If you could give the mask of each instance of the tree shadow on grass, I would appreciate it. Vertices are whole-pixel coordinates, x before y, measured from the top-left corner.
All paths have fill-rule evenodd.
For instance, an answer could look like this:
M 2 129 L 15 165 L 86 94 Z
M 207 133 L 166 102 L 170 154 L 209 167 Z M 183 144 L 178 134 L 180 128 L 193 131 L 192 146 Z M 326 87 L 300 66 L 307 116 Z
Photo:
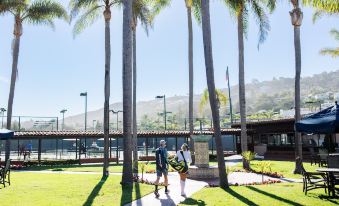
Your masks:
M 228 193 L 232 196 L 236 198 L 242 202 L 247 205 L 256 206 L 257 206 L 259 205 L 255 203 L 243 196 L 239 194 L 230 188 L 227 188 L 223 190 Z
M 181 204 L 188 205 L 193 205 L 202 206 L 206 206 L 206 203 L 202 200 L 198 200 L 191 198 L 187 198 L 182 202 L 181 203 Z
M 128 203 L 131 203 L 133 199 L 132 200 L 133 190 L 133 184 L 123 184 L 121 185 L 122 193 L 120 201 L 120 205 L 124 205 Z M 139 186 L 136 187 L 138 187 L 140 186 L 137 184 L 135 184 Z
M 247 188 L 254 191 L 262 194 L 277 200 L 288 204 L 290 205 L 297 206 L 302 206 L 302 204 L 292 201 L 291 200 L 280 197 L 271 193 L 269 193 L 259 189 L 252 186 L 247 186 Z
M 102 187 L 106 181 L 108 177 L 106 176 L 105 178 L 104 175 L 101 179 L 93 189 L 89 196 L 88 197 L 86 201 L 83 205 L 84 206 L 90 206 L 92 205 L 94 200 L 99 193 Z

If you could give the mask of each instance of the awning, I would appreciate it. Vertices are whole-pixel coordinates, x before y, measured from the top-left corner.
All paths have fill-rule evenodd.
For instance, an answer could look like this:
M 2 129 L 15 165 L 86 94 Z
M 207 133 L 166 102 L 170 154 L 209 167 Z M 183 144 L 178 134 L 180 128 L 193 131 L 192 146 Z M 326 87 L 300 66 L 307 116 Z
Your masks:
M 325 109 L 317 113 L 303 119 L 296 123 L 295 126 L 296 131 L 299 132 L 310 134 L 314 133 L 315 134 L 326 134 L 339 133 L 339 107 L 337 103 L 337 101 L 334 106 Z
M 6 140 L 14 137 L 14 132 L 10 130 L 4 129 L 0 129 L 0 140 Z

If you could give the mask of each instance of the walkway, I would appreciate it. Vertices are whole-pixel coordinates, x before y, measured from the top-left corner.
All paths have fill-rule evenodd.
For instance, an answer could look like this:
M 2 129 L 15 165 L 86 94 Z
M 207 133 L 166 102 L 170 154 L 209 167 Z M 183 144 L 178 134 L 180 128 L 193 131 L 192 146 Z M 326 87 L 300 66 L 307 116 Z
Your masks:
M 174 206 L 185 200 L 185 198 L 181 196 L 179 177 L 180 176 L 176 173 L 170 173 L 168 177 L 169 177 L 169 182 L 170 184 L 168 188 L 170 192 L 167 196 L 164 192 L 164 188 L 160 190 L 159 191 L 160 197 L 155 199 L 155 195 L 152 193 L 132 202 L 124 206 L 165 206 Z M 206 184 L 208 183 L 201 181 L 191 180 L 187 179 L 185 191 L 188 198 L 189 197 L 194 193 L 200 190 L 209 184 Z M 147 174 L 144 179 L 151 180 L 155 180 L 156 177 L 155 174 Z

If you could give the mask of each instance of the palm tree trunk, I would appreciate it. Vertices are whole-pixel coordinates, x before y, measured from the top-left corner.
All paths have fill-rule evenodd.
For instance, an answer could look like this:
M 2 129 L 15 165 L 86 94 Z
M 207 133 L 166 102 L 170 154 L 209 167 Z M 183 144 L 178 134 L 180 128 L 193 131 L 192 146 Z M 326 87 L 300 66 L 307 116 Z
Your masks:
M 12 69 L 11 80 L 9 96 L 8 100 L 7 113 L 7 129 L 10 130 L 11 128 L 12 115 L 14 98 L 15 88 L 16 81 L 17 75 L 18 70 L 17 70 L 19 54 L 20 44 L 20 35 L 16 35 L 14 41 L 13 54 Z M 6 140 L 5 147 L 5 161 L 7 161 L 10 157 L 10 140 Z
M 132 140 L 132 32 L 131 28 L 132 18 L 132 0 L 124 0 L 123 3 L 123 136 L 124 136 L 123 140 L 124 150 L 123 154 L 124 158 L 123 167 L 122 184 L 131 184 L 133 180 L 132 165 L 132 149 L 133 145 Z
M 103 176 L 106 177 L 109 175 L 109 109 L 110 87 L 110 59 L 111 55 L 110 40 L 110 23 L 111 13 L 109 7 L 107 7 L 104 13 L 105 19 L 105 80 L 104 93 L 105 97 L 104 104 L 104 161 L 103 172 Z
M 214 130 L 214 135 L 216 143 L 217 156 L 218 162 L 220 187 L 224 188 L 228 188 L 228 183 L 225 166 L 223 148 L 221 137 L 220 125 L 219 116 L 219 110 L 217 106 L 217 102 L 215 90 L 214 74 L 213 61 L 212 47 L 211 32 L 210 20 L 209 5 L 209 0 L 202 0 L 201 10 L 202 18 L 203 40 L 204 46 L 205 66 L 206 68 L 207 84 L 209 92 L 209 97 L 212 114 Z
M 294 30 L 294 37 L 295 57 L 295 65 L 296 69 L 295 78 L 295 121 L 299 121 L 301 119 L 300 104 L 300 89 L 301 69 L 301 55 L 300 36 L 300 27 L 295 25 Z M 297 150 L 296 154 L 302 159 L 302 147 L 301 134 L 297 132 L 296 133 L 296 139 L 297 137 L 296 146 Z
M 133 33 L 133 119 L 133 147 L 134 145 L 133 152 L 133 171 L 135 178 L 138 174 L 138 147 L 137 142 L 138 144 L 137 137 L 137 120 L 136 101 L 137 77 L 136 50 L 136 24 L 134 24 L 135 26 L 132 31 Z
M 303 15 L 299 7 L 299 1 L 293 1 L 292 3 L 294 7 L 294 9 L 290 12 L 292 24 L 294 27 L 294 37 L 295 59 L 295 112 L 295 120 L 296 122 L 300 120 L 301 119 L 300 106 L 300 89 L 301 67 L 301 56 L 300 33 L 300 27 L 302 23 Z M 302 163 L 302 138 L 300 133 L 296 132 L 295 133 L 295 144 L 296 166 L 294 172 L 296 174 L 301 174 L 302 172 L 301 161 Z
M 193 35 L 192 20 L 191 7 L 187 6 L 188 27 L 188 50 L 189 70 L 189 121 L 190 141 L 190 146 L 192 154 L 192 161 L 191 165 L 195 165 L 194 147 L 194 143 L 192 138 L 193 134 L 194 125 L 193 124 L 193 86 L 194 82 L 193 57 Z
M 247 138 L 246 119 L 246 103 L 245 90 L 244 61 L 244 47 L 243 26 L 243 14 L 241 11 L 240 13 L 237 20 L 238 20 L 238 39 L 239 59 L 239 98 L 240 108 L 241 128 L 241 148 L 242 152 L 244 152 L 248 150 Z

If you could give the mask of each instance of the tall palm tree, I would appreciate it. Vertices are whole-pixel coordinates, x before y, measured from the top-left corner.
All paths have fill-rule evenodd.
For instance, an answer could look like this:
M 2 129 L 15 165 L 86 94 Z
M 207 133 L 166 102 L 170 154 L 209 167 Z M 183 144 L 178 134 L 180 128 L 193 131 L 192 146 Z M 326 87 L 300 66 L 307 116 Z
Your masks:
M 150 25 L 151 27 L 151 14 L 149 6 L 150 6 L 150 1 L 148 0 L 134 0 L 133 2 L 133 6 L 132 27 L 133 49 L 132 47 L 133 53 L 133 72 L 132 70 L 133 76 L 133 110 L 133 119 L 132 117 L 133 125 L 133 170 L 134 176 L 138 176 L 138 156 L 137 133 L 137 113 L 136 108 L 137 80 L 137 60 L 136 55 L 137 51 L 136 44 L 136 36 L 137 26 L 139 21 L 143 26 L 147 34 L 148 34 L 148 29 Z
M 110 87 L 110 66 L 111 56 L 110 33 L 111 8 L 115 5 L 121 3 L 115 0 L 71 0 L 70 4 L 71 10 L 71 20 L 77 16 L 81 12 L 82 12 L 81 16 L 77 20 L 74 25 L 73 34 L 76 35 L 80 33 L 87 27 L 93 24 L 99 17 L 102 11 L 105 22 L 105 70 L 104 72 L 105 76 L 104 97 L 105 95 L 104 106 L 104 157 L 103 172 L 103 176 L 107 177 L 109 174 L 109 137 L 109 109 Z
M 248 23 L 249 15 L 249 11 L 251 10 L 256 19 L 259 26 L 259 38 L 258 49 L 260 44 L 264 42 L 270 29 L 269 22 L 266 12 L 267 8 L 271 13 L 274 9 L 276 4 L 275 0 L 225 0 L 226 5 L 231 9 L 231 13 L 235 14 L 237 18 L 238 38 L 238 45 L 239 55 L 238 59 L 239 63 L 239 98 L 240 108 L 241 130 L 241 148 L 242 152 L 247 151 L 248 149 L 247 139 L 246 120 L 246 104 L 245 89 L 245 85 L 244 52 L 244 34 L 247 34 Z M 245 167 L 248 164 L 244 164 Z M 248 167 L 244 169 L 249 169 Z
M 123 50 L 122 54 L 123 58 L 123 111 L 123 131 L 124 141 L 123 139 L 124 150 L 123 154 L 124 158 L 123 167 L 122 184 L 131 184 L 133 180 L 132 165 L 132 152 L 133 148 L 132 133 L 132 71 L 133 73 L 132 58 L 133 53 L 132 46 L 132 27 L 131 27 L 133 20 L 132 6 L 133 0 L 123 0 Z
M 7 114 L 7 129 L 11 129 L 11 123 L 13 106 L 15 86 L 16 81 L 18 72 L 18 64 L 20 44 L 20 39 L 23 33 L 23 24 L 26 23 L 36 25 L 46 25 L 54 28 L 53 20 L 58 18 L 68 20 L 67 13 L 61 4 L 55 1 L 49 0 L 39 0 L 31 2 L 26 0 L 19 1 L 7 0 L 0 0 L 0 15 L 7 13 L 13 14 L 15 22 L 14 25 L 14 30 L 13 51 L 12 70 L 11 77 L 11 81 L 8 101 Z M 9 159 L 10 151 L 10 142 L 8 139 L 6 142 L 6 147 L 5 160 Z
M 302 24 L 303 17 L 303 13 L 300 8 L 301 0 L 290 0 L 293 7 L 293 9 L 290 13 L 291 18 L 291 22 L 294 28 L 294 37 L 295 59 L 295 122 L 299 121 L 301 119 L 300 106 L 300 90 L 301 68 L 301 56 L 300 33 L 300 28 Z M 322 11 L 332 11 L 339 8 L 337 0 L 302 0 L 305 5 L 309 5 Z M 295 132 L 295 146 L 296 166 L 294 172 L 301 175 L 302 169 L 299 159 L 302 160 L 302 138 L 300 133 Z
M 337 48 L 326 48 L 321 50 L 320 53 L 320 54 L 325 55 L 329 55 L 333 57 L 334 58 L 335 58 L 339 57 L 339 47 L 335 47 Z M 332 29 L 330 32 L 332 36 L 333 36 L 335 40 L 339 41 L 339 31 L 335 29 Z
M 296 122 L 300 120 L 301 119 L 300 106 L 300 90 L 301 68 L 301 56 L 300 35 L 300 27 L 302 23 L 303 17 L 303 13 L 300 8 L 300 4 L 299 0 L 291 0 L 294 9 L 290 12 L 291 20 L 291 22 L 294 28 L 294 37 L 295 59 L 295 120 Z M 302 143 L 301 134 L 297 132 L 295 132 L 295 155 L 301 159 L 302 159 Z M 294 173 L 301 173 L 301 167 L 298 166 L 297 161 L 296 163 L 296 167 L 294 171 Z
M 207 83 L 209 94 L 210 103 L 212 114 L 214 130 L 214 135 L 216 143 L 217 157 L 218 163 L 219 175 L 220 187 L 224 188 L 228 188 L 228 183 L 225 166 L 223 148 L 221 138 L 219 110 L 217 104 L 217 98 L 215 90 L 214 71 L 213 64 L 212 43 L 211 34 L 210 17 L 209 4 L 209 0 L 201 0 L 201 14 L 203 37 L 204 51 Z

